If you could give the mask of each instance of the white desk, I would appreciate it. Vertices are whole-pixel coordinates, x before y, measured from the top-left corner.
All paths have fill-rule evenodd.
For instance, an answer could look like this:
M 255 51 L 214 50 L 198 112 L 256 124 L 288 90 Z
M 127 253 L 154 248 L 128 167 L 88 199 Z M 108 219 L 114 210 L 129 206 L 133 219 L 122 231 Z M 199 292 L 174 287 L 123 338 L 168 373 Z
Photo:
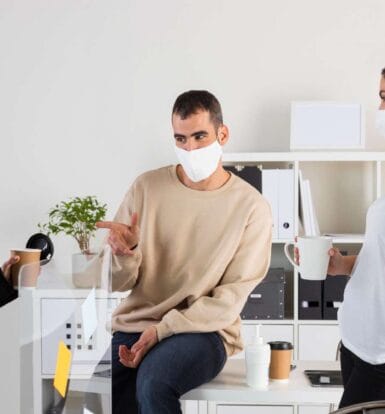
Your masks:
M 200 400 L 230 403 L 267 404 L 265 405 L 284 404 L 294 405 L 301 404 L 336 404 L 340 401 L 343 391 L 343 387 L 312 387 L 304 373 L 304 370 L 313 369 L 317 370 L 322 369 L 340 369 L 339 362 L 331 361 L 330 362 L 302 361 L 296 362 L 297 367 L 290 373 L 290 381 L 287 383 L 270 382 L 269 386 L 267 390 L 257 390 L 249 387 L 246 383 L 246 378 L 245 361 L 242 359 L 228 360 L 223 370 L 214 380 L 184 394 L 181 399 L 184 400 Z
M 181 401 L 196 400 L 202 402 L 204 406 L 202 412 L 210 413 L 216 413 L 216 404 L 230 403 L 234 406 L 245 404 L 272 406 L 277 405 L 323 405 L 338 404 L 342 395 L 343 387 L 312 387 L 303 371 L 311 368 L 316 370 L 323 369 L 332 370 L 340 368 L 339 362 L 332 361 L 328 362 L 322 361 L 301 361 L 296 363 L 297 367 L 291 372 L 289 383 L 270 382 L 268 390 L 257 390 L 249 387 L 246 383 L 245 361 L 241 359 L 228 360 L 222 372 L 214 380 L 186 393 L 181 397 Z M 70 390 L 85 391 L 103 394 L 109 394 L 111 390 L 111 379 L 94 378 L 88 381 L 72 380 L 70 384 Z

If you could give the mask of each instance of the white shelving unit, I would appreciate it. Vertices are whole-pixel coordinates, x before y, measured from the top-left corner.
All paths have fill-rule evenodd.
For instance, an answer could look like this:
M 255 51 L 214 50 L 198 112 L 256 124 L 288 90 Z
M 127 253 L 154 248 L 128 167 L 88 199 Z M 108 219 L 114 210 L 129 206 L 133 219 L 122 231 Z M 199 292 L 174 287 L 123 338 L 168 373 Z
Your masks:
M 300 152 L 224 153 L 223 158 L 224 165 L 252 165 L 264 168 L 292 168 L 294 172 L 294 234 L 299 235 L 299 187 L 298 183 L 299 169 L 303 171 L 305 178 L 308 173 L 312 188 L 322 191 L 326 201 L 321 197 L 318 207 L 323 207 L 320 214 L 317 212 L 322 233 L 341 233 L 345 234 L 360 233 L 362 237 L 333 237 L 333 243 L 349 250 L 349 254 L 358 252 L 361 246 L 365 229 L 365 213 L 370 204 L 383 194 L 382 184 L 383 164 L 385 160 L 385 152 L 350 151 L 346 152 L 314 152 Z M 293 314 L 289 319 L 277 320 L 242 320 L 243 337 L 247 339 L 256 324 L 262 324 L 265 328 L 267 341 L 279 338 L 285 340 L 292 335 L 295 360 L 334 360 L 339 339 L 339 330 L 337 321 L 329 320 L 299 320 L 298 315 L 298 272 L 291 267 L 293 274 Z M 279 414 L 290 412 L 297 414 L 325 414 L 329 412 L 329 406 L 311 406 L 294 406 L 289 412 L 287 407 L 270 407 L 270 411 Z M 337 224 L 345 225 L 342 231 L 334 228 L 335 221 L 331 220 L 329 228 L 323 228 L 322 223 L 326 222 L 324 215 L 338 216 Z M 291 240 L 273 239 L 273 255 L 283 254 L 283 244 Z M 238 406 L 236 414 L 246 414 L 251 409 Z M 341 197 L 349 198 L 348 209 L 342 205 Z M 186 410 L 187 414 L 199 413 L 192 408 Z M 199 414 L 205 411 L 200 403 Z M 260 412 L 261 407 L 255 406 L 255 412 Z M 328 202 L 328 192 L 334 193 Z M 317 194 L 314 203 L 317 210 Z M 355 197 L 360 202 L 355 202 Z
M 225 153 L 223 157 L 223 161 L 225 165 L 251 165 L 260 166 L 263 168 L 292 168 L 294 171 L 294 233 L 299 234 L 299 188 L 298 181 L 299 171 L 305 162 L 307 168 L 310 169 L 312 164 L 329 163 L 343 165 L 343 163 L 371 163 L 374 171 L 374 194 L 372 201 L 381 196 L 382 190 L 382 163 L 385 162 L 385 152 L 374 152 L 353 151 L 349 152 L 271 152 L 253 153 L 249 152 L 245 153 Z M 289 320 L 247 321 L 243 321 L 244 324 L 248 324 L 257 323 L 273 325 L 288 324 L 293 324 L 295 335 L 294 334 L 295 359 L 302 359 L 298 352 L 299 332 L 298 326 L 302 325 L 326 326 L 335 326 L 338 322 L 321 320 L 311 321 L 298 319 L 298 276 L 297 271 L 293 268 L 293 318 Z M 333 243 L 339 245 L 359 245 L 363 242 L 363 237 L 351 237 L 333 238 Z M 273 239 L 273 245 L 281 246 L 290 240 Z M 360 217 L 363 225 L 366 217 Z M 351 233 L 349 228 L 343 233 Z M 332 229 L 328 232 L 339 233 Z M 312 183 L 313 187 L 318 183 Z

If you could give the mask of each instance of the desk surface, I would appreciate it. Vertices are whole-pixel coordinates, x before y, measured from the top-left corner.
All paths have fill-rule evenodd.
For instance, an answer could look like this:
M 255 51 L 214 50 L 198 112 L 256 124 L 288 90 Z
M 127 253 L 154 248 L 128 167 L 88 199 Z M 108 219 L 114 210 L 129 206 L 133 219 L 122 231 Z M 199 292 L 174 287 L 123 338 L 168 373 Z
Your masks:
M 190 391 L 182 396 L 181 400 L 195 400 L 231 403 L 264 404 L 268 405 L 281 404 L 338 404 L 342 395 L 343 387 L 312 387 L 303 371 L 308 369 L 321 370 L 338 370 L 340 366 L 339 362 L 331 361 L 300 361 L 296 363 L 297 367 L 290 373 L 290 379 L 288 383 L 270 382 L 267 390 L 259 390 L 249 387 L 245 380 L 246 376 L 245 363 L 244 359 L 234 359 L 228 361 L 220 374 L 210 382 Z M 75 377 L 70 379 L 70 390 L 94 392 L 108 395 L 111 391 L 111 378 L 93 378 L 87 380 Z
M 336 404 L 340 401 L 343 391 L 343 387 L 312 387 L 309 381 L 305 375 L 304 370 L 312 369 L 317 370 L 337 370 L 341 368 L 339 362 L 331 361 L 300 361 L 296 363 L 297 367 L 291 372 L 289 383 L 270 382 L 267 390 L 257 390 L 250 387 L 246 384 L 246 372 L 244 359 L 233 359 L 228 360 L 222 372 L 214 379 L 210 382 L 190 391 L 182 396 L 182 400 L 202 400 L 232 403 L 275 404 L 328 404 L 332 403 Z

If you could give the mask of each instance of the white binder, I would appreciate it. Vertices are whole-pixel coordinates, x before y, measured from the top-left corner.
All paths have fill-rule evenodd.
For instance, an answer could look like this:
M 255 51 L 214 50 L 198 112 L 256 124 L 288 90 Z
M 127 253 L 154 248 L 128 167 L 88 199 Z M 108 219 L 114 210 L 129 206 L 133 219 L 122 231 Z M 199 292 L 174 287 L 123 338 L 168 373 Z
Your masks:
M 292 240 L 294 237 L 294 171 L 291 169 L 264 169 L 262 172 L 262 193 L 269 203 L 270 203 L 273 217 L 273 239 L 288 239 Z
M 294 169 L 281 169 L 277 170 L 278 178 L 278 239 L 288 239 L 292 240 L 294 237 Z
M 273 169 L 262 169 L 262 194 L 267 200 L 270 204 L 273 218 L 273 231 L 272 235 L 273 239 L 278 239 L 278 179 L 277 170 Z

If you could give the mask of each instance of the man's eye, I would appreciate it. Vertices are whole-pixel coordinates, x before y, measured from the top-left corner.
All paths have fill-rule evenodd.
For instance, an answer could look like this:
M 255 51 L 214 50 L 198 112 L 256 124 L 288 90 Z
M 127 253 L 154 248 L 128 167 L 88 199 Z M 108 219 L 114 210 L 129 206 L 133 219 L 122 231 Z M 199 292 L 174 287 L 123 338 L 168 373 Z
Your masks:
M 184 142 L 184 138 L 180 137 L 176 137 L 176 139 L 175 137 L 176 141 L 182 143 L 180 142 Z
M 206 136 L 202 134 L 203 135 L 196 135 L 195 138 L 197 140 L 201 140 Z

